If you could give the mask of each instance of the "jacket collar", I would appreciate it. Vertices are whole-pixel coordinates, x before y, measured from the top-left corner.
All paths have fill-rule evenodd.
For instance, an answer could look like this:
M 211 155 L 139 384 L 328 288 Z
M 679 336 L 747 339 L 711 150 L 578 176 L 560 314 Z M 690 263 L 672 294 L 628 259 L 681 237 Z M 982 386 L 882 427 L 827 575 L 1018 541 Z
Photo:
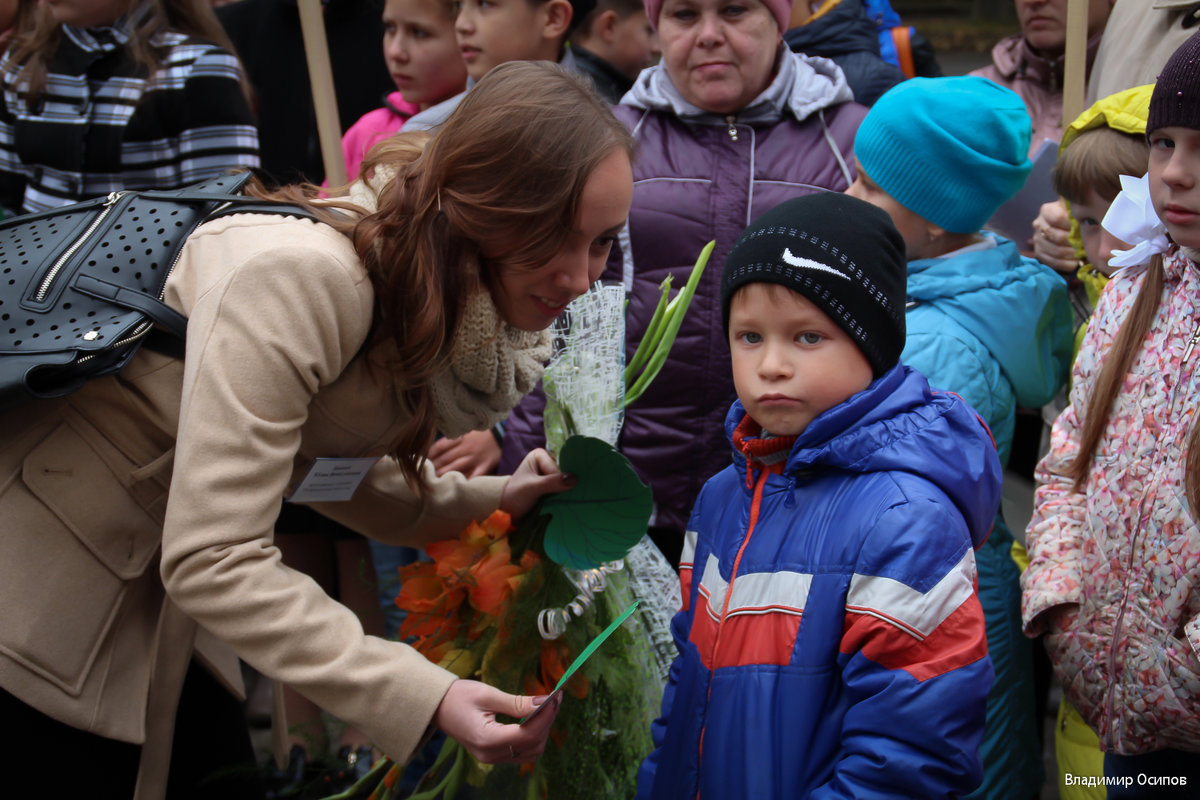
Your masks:
M 789 114 L 800 121 L 824 109 L 853 99 L 853 95 L 840 68 L 830 59 L 793 53 L 781 44 L 777 56 L 775 77 L 766 90 L 736 114 L 737 120 L 745 124 L 773 124 Z M 662 62 L 641 72 L 632 89 L 622 98 L 622 104 L 645 110 L 661 111 L 691 121 L 713 124 L 726 124 L 726 115 L 706 111 L 686 101 L 671 80 Z
M 147 20 L 153 12 L 150 2 L 144 2 L 109 25 L 90 28 L 80 28 L 68 25 L 63 26 L 63 32 L 80 50 L 92 55 L 98 55 L 115 51 L 126 46 L 132 38 L 136 28 Z
M 1016 78 L 1025 79 L 1044 87 L 1051 93 L 1057 93 L 1062 87 L 1064 59 L 1062 55 L 1050 60 L 1032 48 L 1026 39 L 1020 34 L 1002 39 L 992 50 L 993 61 L 998 71 L 1004 79 L 1010 81 Z M 1089 38 L 1087 49 L 1087 71 L 1090 72 L 1102 35 L 1098 33 Z

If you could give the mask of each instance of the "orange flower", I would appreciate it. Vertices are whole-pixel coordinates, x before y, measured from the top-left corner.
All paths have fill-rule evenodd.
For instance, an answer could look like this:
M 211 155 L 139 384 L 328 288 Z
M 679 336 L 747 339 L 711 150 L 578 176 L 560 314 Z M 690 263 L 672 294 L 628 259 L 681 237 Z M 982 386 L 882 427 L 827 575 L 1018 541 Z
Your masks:
M 565 673 L 571 655 L 565 642 L 558 640 L 542 642 L 539 663 L 540 680 L 547 687 L 554 687 Z M 583 673 L 577 671 L 567 682 L 564 689 L 576 697 L 582 699 L 588 694 L 588 682 Z
M 395 602 L 397 606 L 409 612 L 401 628 L 401 637 L 428 637 L 457 629 L 456 613 L 467 595 L 462 588 L 449 589 L 444 581 L 434 575 L 415 575 L 405 579 L 400 593 Z
M 482 528 L 490 537 L 494 539 L 512 532 L 513 528 L 511 521 L 511 515 L 503 511 L 497 510 L 490 515 L 482 524 Z
M 483 613 L 493 616 L 500 616 L 505 603 L 512 593 L 513 587 L 509 580 L 522 573 L 522 568 L 512 563 L 507 539 L 499 539 L 490 546 L 486 555 L 471 567 L 470 572 L 475 584 L 468 589 L 471 606 Z
M 436 574 L 449 581 L 463 581 L 471 567 L 486 551 L 487 543 L 461 539 L 435 542 L 426 546 L 426 552 L 435 563 Z

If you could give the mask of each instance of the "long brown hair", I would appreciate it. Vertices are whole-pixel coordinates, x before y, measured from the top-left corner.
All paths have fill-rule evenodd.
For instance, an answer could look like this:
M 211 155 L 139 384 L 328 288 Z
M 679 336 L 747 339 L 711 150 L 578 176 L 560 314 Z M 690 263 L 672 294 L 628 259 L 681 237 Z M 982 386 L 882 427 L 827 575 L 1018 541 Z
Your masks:
M 1068 469 L 1068 475 L 1073 481 L 1073 492 L 1083 492 L 1096 451 L 1114 405 L 1123 387 L 1125 378 L 1136 356 L 1144 347 L 1144 341 L 1159 308 L 1164 284 L 1164 270 L 1161 256 L 1156 255 L 1148 265 L 1136 299 L 1103 359 L 1103 363 L 1087 403 L 1077 456 Z M 1200 421 L 1193 424 L 1188 439 L 1184 478 L 1186 496 L 1192 515 L 1200 514 Z
M 341 203 L 313 203 L 316 187 L 289 187 L 273 192 L 252 190 L 260 196 L 308 204 L 317 215 L 350 236 L 373 284 L 378 308 L 374 340 L 395 342 L 396 358 L 388 367 L 412 416 L 391 447 L 411 486 L 422 489 L 418 467 L 437 430 L 429 380 L 446 367 L 462 307 L 472 290 L 495 286 L 498 270 L 533 269 L 545 265 L 560 250 L 572 229 L 584 186 L 598 164 L 616 149 L 632 155 L 632 139 L 588 82 L 549 62 L 509 62 L 492 69 L 465 97 L 434 137 L 422 132 L 400 134 L 375 147 L 363 162 L 362 175 L 396 173 L 379 195 L 377 210 L 357 220 L 337 220 L 328 211 Z
M 131 60 L 146 67 L 149 76 L 153 76 L 162 65 L 165 51 L 153 45 L 151 40 L 158 34 L 171 31 L 206 40 L 232 53 L 236 51 L 216 16 L 209 0 L 148 0 L 149 12 L 139 19 L 126 46 Z M 25 15 L 10 45 L 5 77 L 13 83 L 27 82 L 28 89 L 23 91 L 27 103 L 36 103 L 45 87 L 48 65 L 57 50 L 61 37 L 61 26 L 41 2 L 35 8 Z M 140 7 L 138 0 L 129 0 L 127 14 Z M 242 78 L 243 91 L 249 93 L 249 86 Z

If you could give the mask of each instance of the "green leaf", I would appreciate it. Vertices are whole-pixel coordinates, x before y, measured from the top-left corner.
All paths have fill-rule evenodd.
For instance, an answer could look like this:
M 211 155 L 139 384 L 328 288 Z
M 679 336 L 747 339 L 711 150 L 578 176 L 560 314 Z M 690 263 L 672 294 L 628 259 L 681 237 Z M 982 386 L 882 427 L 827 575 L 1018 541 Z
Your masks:
M 577 569 L 590 569 L 625 556 L 644 534 L 652 509 L 652 492 L 638 477 L 627 459 L 604 441 L 587 436 L 570 436 L 564 444 L 559 459 L 559 468 L 577 478 L 577 485 L 564 493 L 544 496 L 540 512 L 552 516 L 545 533 L 544 548 L 547 556 L 558 564 Z

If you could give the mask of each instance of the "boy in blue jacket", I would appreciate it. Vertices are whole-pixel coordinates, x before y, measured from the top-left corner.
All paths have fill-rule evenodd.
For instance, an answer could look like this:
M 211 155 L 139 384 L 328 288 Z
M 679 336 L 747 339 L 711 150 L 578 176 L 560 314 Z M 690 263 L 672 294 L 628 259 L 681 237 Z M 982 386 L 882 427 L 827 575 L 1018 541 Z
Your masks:
M 1000 500 L 1000 466 L 989 433 L 972 409 L 955 395 L 933 392 L 920 374 L 898 363 L 905 338 L 905 252 L 903 239 L 884 212 L 853 197 L 824 193 L 790 200 L 760 217 L 736 242 L 724 266 L 722 300 L 737 396 L 726 421 L 734 463 L 705 484 L 690 519 L 681 567 L 684 606 L 671 625 L 679 651 L 653 733 L 656 748 L 640 768 L 639 798 L 870 798 L 959 797 L 980 783 L 979 746 L 992 677 L 982 612 L 975 591 L 974 549 L 985 539 Z

